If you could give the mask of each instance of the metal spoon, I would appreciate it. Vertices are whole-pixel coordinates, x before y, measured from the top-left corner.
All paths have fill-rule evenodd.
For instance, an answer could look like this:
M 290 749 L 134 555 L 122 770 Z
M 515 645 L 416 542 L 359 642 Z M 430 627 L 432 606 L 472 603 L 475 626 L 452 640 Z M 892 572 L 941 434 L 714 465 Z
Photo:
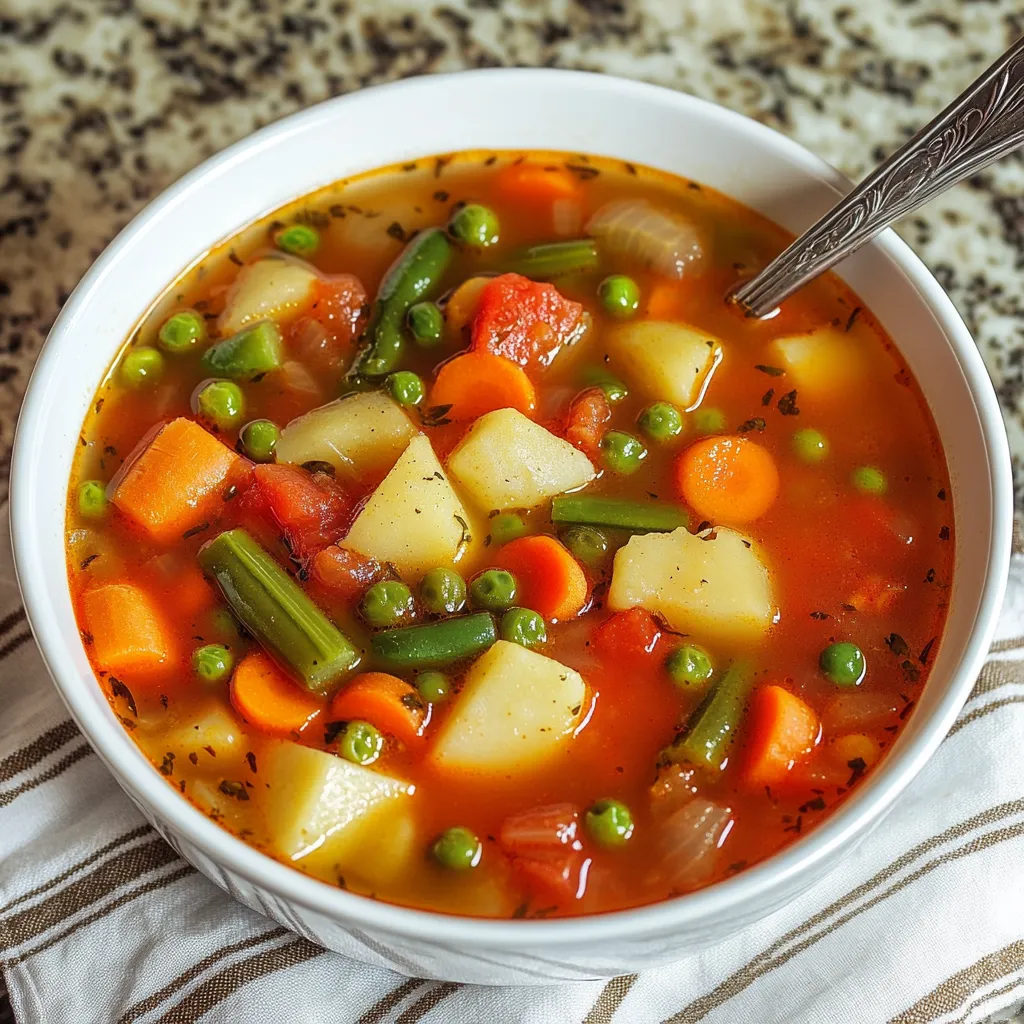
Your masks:
M 894 221 L 996 160 L 1024 144 L 1024 40 L 1023 36 L 947 107 L 762 270 L 732 294 L 750 316 L 766 317 L 797 289 L 835 265 Z

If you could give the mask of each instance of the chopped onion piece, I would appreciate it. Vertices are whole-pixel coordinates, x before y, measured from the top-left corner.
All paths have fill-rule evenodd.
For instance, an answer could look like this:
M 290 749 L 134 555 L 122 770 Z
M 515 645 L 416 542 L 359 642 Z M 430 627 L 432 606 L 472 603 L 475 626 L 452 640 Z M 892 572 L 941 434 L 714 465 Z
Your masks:
M 733 821 L 732 810 L 697 797 L 662 820 L 658 826 L 658 880 L 673 887 L 688 888 L 697 886 L 708 878 L 714 870 L 719 847 Z
M 559 236 L 567 238 L 577 236 L 580 232 L 583 216 L 583 212 L 578 199 L 556 199 L 552 205 L 552 214 L 555 233 Z
M 616 255 L 634 259 L 669 277 L 678 279 L 695 272 L 695 266 L 704 258 L 704 248 L 700 235 L 694 224 L 678 216 L 660 210 L 644 199 L 620 199 L 607 203 L 596 212 L 587 225 L 587 232 L 596 238 L 607 251 Z

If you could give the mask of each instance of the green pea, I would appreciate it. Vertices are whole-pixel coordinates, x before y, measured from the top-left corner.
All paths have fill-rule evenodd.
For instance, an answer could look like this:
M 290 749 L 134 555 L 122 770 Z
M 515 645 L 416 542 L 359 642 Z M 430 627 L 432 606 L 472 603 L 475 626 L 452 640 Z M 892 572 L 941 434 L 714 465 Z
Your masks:
M 444 323 L 443 316 L 436 303 L 425 301 L 414 304 L 409 310 L 407 317 L 407 323 L 411 334 L 415 342 L 419 345 L 426 348 L 435 346 L 442 340 Z
M 711 660 L 705 651 L 698 647 L 690 645 L 684 645 L 671 652 L 666 660 L 666 668 L 673 681 L 683 687 L 694 687 L 702 685 L 711 677 L 713 670 Z
M 239 385 L 233 382 L 220 380 L 207 383 L 199 392 L 196 399 L 197 411 L 200 416 L 219 429 L 231 429 L 240 423 L 244 415 L 244 395 Z
M 615 405 L 628 397 L 629 391 L 625 384 L 607 371 L 604 367 L 588 367 L 583 371 L 582 380 L 585 386 L 601 388 L 610 403 Z
M 422 579 L 419 586 L 420 601 L 427 612 L 434 615 L 453 614 L 459 611 L 465 606 L 467 594 L 466 583 L 457 572 L 446 568 L 437 568 L 427 572 Z
M 527 530 L 526 523 L 517 513 L 503 512 L 493 517 L 489 522 L 491 545 L 503 545 L 526 534 Z
M 84 518 L 97 519 L 105 515 L 109 503 L 106 494 L 106 488 L 100 481 L 94 480 L 82 481 L 78 488 L 77 497 L 79 514 Z
M 562 542 L 577 560 L 591 567 L 600 566 L 606 559 L 610 545 L 607 535 L 597 528 L 586 526 L 573 526 L 564 532 L 561 537 Z
M 468 204 L 455 212 L 448 223 L 448 232 L 455 239 L 469 246 L 486 248 L 497 243 L 499 239 L 499 221 L 495 212 L 481 204 Z
M 605 466 L 612 471 L 621 475 L 630 475 L 640 468 L 641 463 L 647 458 L 647 449 L 639 439 L 628 433 L 616 430 L 606 432 L 600 443 Z
M 585 815 L 585 824 L 590 835 L 600 845 L 609 847 L 622 846 L 629 840 L 634 831 L 634 825 L 630 811 L 626 805 L 618 801 L 610 799 L 603 799 L 594 803 Z
M 320 238 L 318 231 L 310 226 L 302 224 L 295 224 L 278 232 L 275 236 L 275 244 L 281 250 L 295 255 L 306 256 L 313 254 L 319 246 Z
M 384 738 L 380 731 L 370 723 L 359 720 L 352 720 L 347 723 L 337 742 L 338 753 L 346 760 L 362 766 L 371 764 L 379 758 L 384 746 Z
M 384 581 L 373 584 L 365 593 L 360 604 L 360 612 L 367 623 L 372 627 L 384 628 L 400 625 L 412 618 L 415 610 L 412 594 L 406 585 L 398 581 Z
M 601 282 L 598 289 L 598 296 L 606 312 L 615 319 L 627 319 L 635 315 L 639 307 L 640 292 L 636 282 L 630 277 L 623 275 L 611 275 Z
M 546 642 L 547 638 L 545 620 L 539 613 L 529 609 L 518 607 L 514 607 L 507 610 L 502 617 L 500 625 L 500 634 L 502 639 L 529 648 Z
M 418 406 L 422 401 L 425 394 L 425 389 L 422 379 L 416 374 L 410 371 L 398 371 L 389 375 L 386 379 L 386 387 L 396 402 L 404 406 Z
M 432 848 L 433 857 L 443 866 L 452 870 L 467 870 L 476 867 L 480 862 L 482 855 L 482 846 L 476 835 L 470 829 L 460 826 L 447 829 L 435 842 Z
M 494 612 L 503 611 L 513 605 L 516 597 L 517 587 L 514 577 L 506 570 L 490 569 L 479 574 L 470 584 L 470 596 L 474 607 Z
M 422 672 L 416 677 L 416 686 L 422 697 L 431 703 L 438 703 L 447 699 L 451 690 L 451 684 L 449 678 L 441 671 L 431 670 Z
M 641 413 L 638 419 L 639 428 L 649 437 L 656 442 L 662 442 L 670 440 L 680 435 L 683 430 L 683 419 L 681 413 L 671 404 L 664 402 L 657 402 L 645 408 Z
M 226 646 L 218 644 L 210 644 L 197 648 L 192 654 L 192 664 L 194 672 L 205 682 L 216 683 L 224 681 L 230 676 L 234 665 L 234 657 Z
M 139 346 L 128 351 L 121 362 L 120 371 L 121 380 L 129 387 L 136 388 L 152 385 L 162 374 L 164 370 L 164 359 L 162 355 L 157 349 L 146 346 Z
M 819 666 L 824 675 L 832 682 L 839 686 L 847 687 L 860 685 L 866 673 L 866 662 L 863 652 L 856 644 L 849 642 L 835 642 L 826 647 L 821 653 L 819 659 Z
M 206 321 L 202 315 L 192 310 L 185 310 L 174 314 L 161 326 L 158 336 L 158 342 L 165 351 L 174 354 L 185 352 L 206 340 L 207 336 Z
M 878 494 L 885 494 L 888 488 L 887 480 L 883 472 L 874 466 L 863 466 L 855 469 L 852 474 L 851 479 L 854 487 L 863 493 Z
M 704 435 L 721 433 L 725 431 L 727 421 L 724 413 L 716 408 L 711 407 L 698 409 L 691 414 L 690 419 L 696 433 Z
M 280 434 L 278 426 L 269 419 L 258 419 L 249 422 L 242 428 L 240 439 L 246 454 L 256 462 L 273 462 L 276 447 Z
M 803 461 L 809 463 L 819 463 L 828 457 L 830 450 L 829 441 L 819 432 L 811 428 L 805 428 L 795 432 L 792 439 L 793 451 Z

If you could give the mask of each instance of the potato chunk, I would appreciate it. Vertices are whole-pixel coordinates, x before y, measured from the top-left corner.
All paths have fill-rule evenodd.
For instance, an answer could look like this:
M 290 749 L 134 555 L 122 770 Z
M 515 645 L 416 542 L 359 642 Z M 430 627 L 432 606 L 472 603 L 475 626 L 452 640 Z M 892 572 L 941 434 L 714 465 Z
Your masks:
M 313 302 L 315 285 L 318 279 L 312 269 L 297 261 L 278 256 L 269 256 L 241 268 L 229 289 L 225 306 L 217 321 L 217 327 L 220 334 L 227 336 L 256 321 L 270 319 L 281 322 L 296 316 Z
M 806 397 L 833 396 L 844 392 L 852 395 L 851 386 L 863 378 L 866 368 L 864 355 L 860 345 L 854 336 L 831 328 L 825 328 L 811 333 L 776 339 L 769 346 L 769 360 L 786 370 L 788 380 Z
M 433 748 L 432 756 L 443 768 L 505 775 L 536 768 L 561 749 L 581 720 L 587 697 L 585 681 L 576 671 L 554 660 L 507 641 L 498 641 L 471 666 L 458 700 Z
M 697 402 L 707 377 L 721 355 L 722 343 L 714 336 L 691 327 L 669 322 L 644 321 L 621 326 L 611 333 L 607 342 L 611 364 L 647 397 L 659 400 L 667 400 L 684 409 L 691 407 Z
M 352 478 L 380 477 L 390 469 L 418 431 L 408 417 L 392 399 L 382 392 L 366 392 L 353 394 L 315 409 L 291 421 L 282 431 L 276 447 L 277 461 L 299 464 L 311 461 L 324 461 L 335 467 L 339 474 Z
M 755 641 L 766 633 L 775 616 L 769 573 L 752 544 L 732 529 L 719 528 L 705 540 L 681 527 L 672 532 L 635 536 L 616 553 L 609 596 L 609 607 L 618 611 L 639 605 L 664 617 L 671 629 L 729 641 Z
M 584 485 L 594 478 L 595 470 L 587 457 L 571 445 L 514 409 L 500 409 L 481 416 L 448 460 L 448 470 L 459 485 L 484 509 L 531 508 L 551 497 Z
M 403 576 L 417 577 L 434 567 L 452 565 L 460 558 L 469 539 L 468 516 L 444 472 L 426 435 L 418 435 L 412 439 L 395 465 L 370 497 L 344 540 L 344 546 L 380 561 L 393 563 Z

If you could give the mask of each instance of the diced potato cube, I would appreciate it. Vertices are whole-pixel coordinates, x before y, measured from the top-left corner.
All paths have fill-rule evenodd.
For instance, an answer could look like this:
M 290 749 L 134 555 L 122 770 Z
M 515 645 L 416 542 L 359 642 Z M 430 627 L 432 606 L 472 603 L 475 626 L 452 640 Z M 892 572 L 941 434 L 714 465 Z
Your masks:
M 578 672 L 550 658 L 511 642 L 498 641 L 471 666 L 453 709 L 435 743 L 431 756 L 442 768 L 505 775 L 535 769 L 560 750 L 581 720 L 587 698 L 586 684 Z
M 241 269 L 229 288 L 225 306 L 217 321 L 219 334 L 226 336 L 233 334 L 248 324 L 267 319 L 280 322 L 288 320 L 303 311 L 313 302 L 315 285 L 318 279 L 312 269 L 296 260 L 278 256 L 269 256 L 247 265 Z
M 300 464 L 310 461 L 324 461 L 334 466 L 338 473 L 353 478 L 380 477 L 390 469 L 418 431 L 409 418 L 390 397 L 379 391 L 353 394 L 315 409 L 291 421 L 281 432 L 276 448 L 277 461 Z
M 638 605 L 663 616 L 670 627 L 684 633 L 730 641 L 756 641 L 767 632 L 776 614 L 768 572 L 753 544 L 731 529 L 719 528 L 703 539 L 681 527 L 670 533 L 654 533 L 633 537 L 615 555 L 608 607 L 621 611 Z
M 787 379 L 783 381 L 798 389 L 804 397 L 832 396 L 844 392 L 852 394 L 851 387 L 864 377 L 866 365 L 862 348 L 855 336 L 830 328 L 826 328 L 806 334 L 776 339 L 770 343 L 768 361 L 786 370 Z
M 481 416 L 448 460 L 448 470 L 459 485 L 484 509 L 532 508 L 554 496 L 584 485 L 594 479 L 595 471 L 589 459 L 569 443 L 513 409 L 500 409 Z
M 623 374 L 627 381 L 651 399 L 666 400 L 684 409 L 690 408 L 698 401 L 706 379 L 721 355 L 722 343 L 715 336 L 691 327 L 675 323 L 655 321 L 641 321 L 620 326 L 609 335 L 607 343 L 611 366 Z
M 286 740 L 270 742 L 264 750 L 259 768 L 259 781 L 269 785 L 259 791 L 271 846 L 277 854 L 291 861 L 331 867 L 355 863 L 360 847 L 374 835 L 387 830 L 395 817 L 406 813 L 413 787 L 400 780 L 352 763 L 332 754 Z
M 344 540 L 344 546 L 383 562 L 391 562 L 403 576 L 418 577 L 433 567 L 453 565 L 462 555 L 469 542 L 469 518 L 443 470 L 426 435 L 414 437 L 389 473 L 372 494 Z
M 185 717 L 161 738 L 168 751 L 174 753 L 177 758 L 187 758 L 194 753 L 200 765 L 211 765 L 234 764 L 241 761 L 249 749 L 244 726 L 226 706 L 214 705 L 203 708 L 199 714 Z

